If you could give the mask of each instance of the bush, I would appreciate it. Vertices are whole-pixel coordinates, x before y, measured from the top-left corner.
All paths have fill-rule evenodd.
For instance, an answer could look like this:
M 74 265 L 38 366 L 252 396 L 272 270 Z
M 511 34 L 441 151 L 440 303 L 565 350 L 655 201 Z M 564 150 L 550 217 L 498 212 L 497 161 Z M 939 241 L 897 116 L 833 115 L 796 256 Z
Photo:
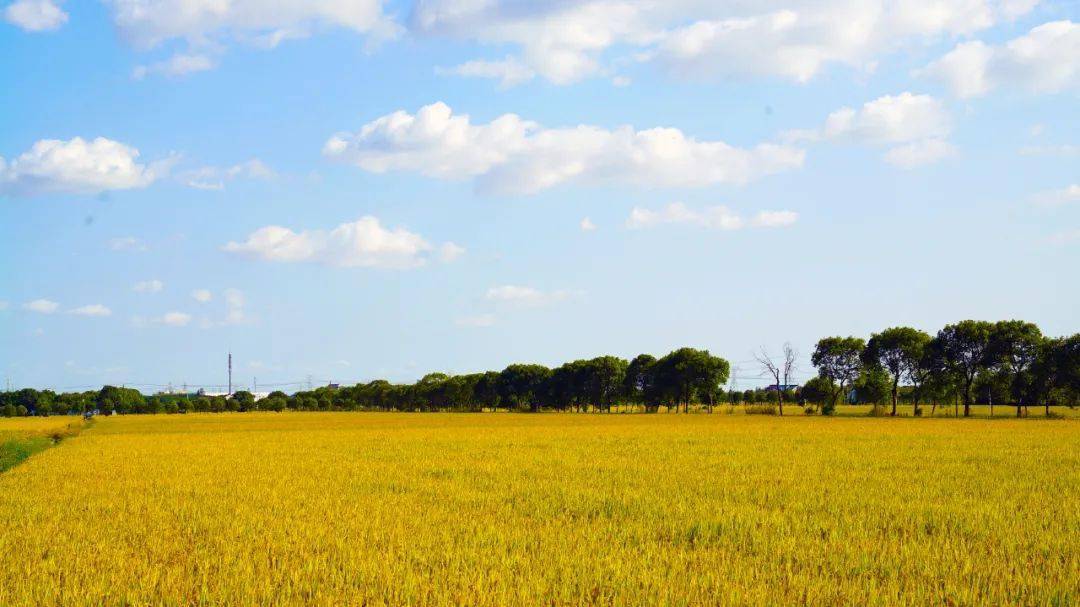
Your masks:
M 749 415 L 777 415 L 777 406 L 770 404 L 755 404 L 753 405 L 749 405 L 745 407 L 745 413 Z
M 913 414 L 915 417 L 921 417 L 923 414 L 923 408 L 920 406 L 916 405 L 914 409 Z
M 805 406 L 804 409 L 804 414 L 809 415 L 813 415 L 815 412 L 815 408 L 812 406 Z
M 821 411 L 822 415 L 830 416 L 835 414 L 836 404 L 830 402 L 826 402 L 822 404 Z
M 883 417 L 888 415 L 889 411 L 886 407 L 879 404 L 874 404 L 868 414 L 868 416 L 873 417 Z

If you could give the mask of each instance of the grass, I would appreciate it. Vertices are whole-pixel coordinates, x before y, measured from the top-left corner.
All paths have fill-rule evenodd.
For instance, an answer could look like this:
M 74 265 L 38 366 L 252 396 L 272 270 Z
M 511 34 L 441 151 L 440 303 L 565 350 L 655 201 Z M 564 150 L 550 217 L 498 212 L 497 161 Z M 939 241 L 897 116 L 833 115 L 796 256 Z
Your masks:
M 824 604 L 1069 605 L 1080 601 L 1080 423 L 1073 420 L 972 420 L 806 416 L 796 407 L 785 417 L 736 415 L 272 414 L 137 416 L 100 419 L 94 428 L 0 475 L 0 605 L 12 604 L 368 604 L 492 605 L 579 604 Z
M 64 417 L 50 417 L 46 418 L 0 418 L 0 474 L 27 459 L 31 456 L 57 443 L 67 437 L 77 434 L 83 426 L 83 422 Z

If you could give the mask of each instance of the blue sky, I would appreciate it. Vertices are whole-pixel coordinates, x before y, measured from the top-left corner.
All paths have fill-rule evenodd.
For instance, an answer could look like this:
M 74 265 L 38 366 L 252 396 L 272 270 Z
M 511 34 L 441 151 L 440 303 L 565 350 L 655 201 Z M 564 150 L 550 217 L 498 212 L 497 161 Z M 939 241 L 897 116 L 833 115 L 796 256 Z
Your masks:
M 805 353 L 825 334 L 863 335 L 899 323 L 931 330 L 963 318 L 1025 318 L 1053 335 L 1076 332 L 1080 222 L 1080 13 L 1075 2 L 984 0 L 721 2 L 442 0 L 384 3 L 377 0 L 127 0 L 91 1 L 19 0 L 0 9 L 0 369 L 13 386 L 79 388 L 113 384 L 223 384 L 225 352 L 233 351 L 238 382 L 410 380 L 430 370 L 468 372 L 527 360 L 549 364 L 600 354 L 662 353 L 683 345 L 707 348 L 739 364 L 762 345 L 777 351 L 786 340 Z M 756 367 L 740 364 L 740 385 L 755 385 Z

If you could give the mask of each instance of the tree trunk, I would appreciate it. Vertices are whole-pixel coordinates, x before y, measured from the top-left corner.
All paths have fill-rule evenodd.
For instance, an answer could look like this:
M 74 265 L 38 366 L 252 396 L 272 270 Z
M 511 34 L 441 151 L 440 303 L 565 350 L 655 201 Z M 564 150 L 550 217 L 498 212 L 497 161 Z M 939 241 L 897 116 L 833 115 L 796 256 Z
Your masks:
M 895 417 L 897 415 L 898 383 L 899 379 L 899 375 L 896 375 L 894 381 L 892 389 L 892 405 L 891 416 Z

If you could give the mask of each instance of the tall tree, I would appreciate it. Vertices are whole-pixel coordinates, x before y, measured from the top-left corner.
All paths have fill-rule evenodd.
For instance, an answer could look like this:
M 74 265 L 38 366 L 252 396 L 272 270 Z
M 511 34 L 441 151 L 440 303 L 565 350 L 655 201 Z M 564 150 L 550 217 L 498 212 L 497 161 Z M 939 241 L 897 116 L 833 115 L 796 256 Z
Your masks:
M 729 363 L 724 359 L 713 356 L 706 350 L 699 350 L 692 348 L 681 348 L 670 353 L 656 362 L 656 379 L 658 388 L 675 404 L 676 410 L 681 403 L 684 412 L 688 412 L 690 402 L 699 396 L 714 400 L 718 387 L 727 381 L 730 370 Z M 713 400 L 709 400 L 710 408 Z
M 543 394 L 543 390 L 548 379 L 551 375 L 551 370 L 543 365 L 533 364 L 511 364 L 500 373 L 500 395 L 516 406 L 528 407 L 534 412 L 539 412 L 541 405 L 540 398 Z
M 611 406 L 619 396 L 625 380 L 628 364 L 626 360 L 612 356 L 602 356 L 584 362 L 585 383 L 589 400 L 600 410 L 610 411 Z
M 640 354 L 630 361 L 624 379 L 624 392 L 627 398 L 635 402 L 641 402 L 646 412 L 656 412 L 659 402 L 657 395 L 655 376 L 657 359 L 649 354 Z
M 994 325 L 985 321 L 965 320 L 942 328 L 930 343 L 930 347 L 938 363 L 939 367 L 955 377 L 960 388 L 965 418 L 971 415 L 972 387 L 977 375 L 988 368 L 991 362 L 990 355 L 990 340 Z
M 900 383 L 905 380 L 914 383 L 919 372 L 919 365 L 924 355 L 925 348 L 932 338 L 926 333 L 910 327 L 893 327 L 873 335 L 862 352 L 862 361 L 865 365 L 883 369 L 888 373 L 891 386 L 891 415 L 895 416 L 897 412 L 898 393 Z
M 768 374 L 775 381 L 779 414 L 783 415 L 784 392 L 787 388 L 788 383 L 796 368 L 797 353 L 789 343 L 785 343 L 783 349 L 783 360 L 774 360 L 763 345 L 758 353 L 752 354 L 761 367 L 764 374 Z
M 854 337 L 837 337 L 825 337 L 819 340 L 811 357 L 811 362 L 818 370 L 819 376 L 830 381 L 834 388 L 830 396 L 830 407 L 835 407 L 838 397 L 843 394 L 845 386 L 850 388 L 858 378 L 862 370 L 861 354 L 866 344 L 863 339 Z
M 1037 360 L 1041 346 L 1045 340 L 1038 326 L 1032 323 L 1016 320 L 995 322 L 991 331 L 988 358 L 988 364 L 995 367 L 1009 378 L 1009 391 L 1017 410 L 1017 417 L 1021 416 L 1021 407 L 1026 406 L 1025 397 L 1031 392 L 1032 370 Z

